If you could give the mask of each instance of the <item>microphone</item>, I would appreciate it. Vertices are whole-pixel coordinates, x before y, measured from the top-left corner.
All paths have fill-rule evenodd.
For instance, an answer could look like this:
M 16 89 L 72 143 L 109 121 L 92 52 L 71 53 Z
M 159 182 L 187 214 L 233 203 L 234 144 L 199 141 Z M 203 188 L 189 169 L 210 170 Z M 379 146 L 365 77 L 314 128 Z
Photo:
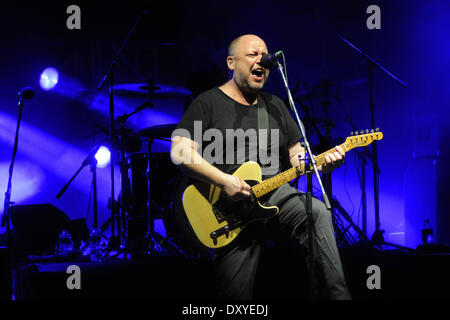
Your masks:
M 263 67 L 266 68 L 271 68 L 275 66 L 278 59 L 282 54 L 282 51 L 277 51 L 276 53 L 272 54 L 265 54 L 263 55 L 259 64 Z
M 33 88 L 29 87 L 25 87 L 18 93 L 18 97 L 22 99 L 32 99 L 34 97 L 35 93 Z

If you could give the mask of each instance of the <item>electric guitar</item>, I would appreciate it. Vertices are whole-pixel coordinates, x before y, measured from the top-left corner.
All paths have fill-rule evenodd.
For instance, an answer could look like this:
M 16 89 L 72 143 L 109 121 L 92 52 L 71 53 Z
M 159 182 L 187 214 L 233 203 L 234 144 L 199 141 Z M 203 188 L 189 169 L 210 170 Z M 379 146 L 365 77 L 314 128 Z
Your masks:
M 254 221 L 267 219 L 279 213 L 279 208 L 275 206 L 263 206 L 260 202 L 261 198 L 282 185 L 304 174 L 305 170 L 305 165 L 302 161 L 299 166 L 291 168 L 273 177 L 262 181 L 261 167 L 256 162 L 250 161 L 241 165 L 233 174 L 242 179 L 251 186 L 250 198 L 238 201 L 234 201 L 225 195 L 219 187 L 201 182 L 192 184 L 184 190 L 182 201 L 183 207 L 189 222 L 195 234 L 202 244 L 210 248 L 219 248 L 230 244 L 248 224 Z M 381 140 L 383 136 L 382 132 L 366 130 L 366 134 L 361 134 L 348 137 L 340 147 L 346 152 L 357 147 L 367 146 L 376 140 Z M 333 148 L 315 157 L 317 166 L 325 164 L 325 155 L 337 149 Z

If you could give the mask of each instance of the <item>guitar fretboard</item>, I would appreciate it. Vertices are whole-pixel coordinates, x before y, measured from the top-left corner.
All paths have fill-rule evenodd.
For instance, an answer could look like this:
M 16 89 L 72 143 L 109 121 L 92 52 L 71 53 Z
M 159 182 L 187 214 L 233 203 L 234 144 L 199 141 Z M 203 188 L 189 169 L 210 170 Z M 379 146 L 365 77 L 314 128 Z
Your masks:
M 305 172 L 305 163 L 301 161 L 300 165 L 287 170 L 256 185 L 252 187 L 253 192 L 256 197 L 259 198 L 268 193 L 276 189 L 282 185 L 304 174 Z M 336 151 L 336 148 L 333 148 L 321 154 L 314 157 L 317 166 L 323 165 L 325 162 L 325 154 Z M 349 142 L 347 142 L 340 145 L 340 146 L 344 151 L 348 151 L 353 148 L 352 144 Z

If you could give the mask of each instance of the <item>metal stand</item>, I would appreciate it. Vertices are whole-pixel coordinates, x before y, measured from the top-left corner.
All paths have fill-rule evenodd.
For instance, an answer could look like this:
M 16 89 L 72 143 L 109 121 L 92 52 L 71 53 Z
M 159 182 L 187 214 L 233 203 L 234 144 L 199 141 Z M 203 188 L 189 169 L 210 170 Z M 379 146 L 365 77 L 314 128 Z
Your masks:
M 92 174 L 92 178 L 93 198 L 93 229 L 98 229 L 98 216 L 97 185 L 97 162 L 95 158 L 96 157 L 91 157 L 90 160 L 90 170 Z
M 310 165 L 308 160 L 306 160 L 305 165 L 307 185 L 306 200 L 306 211 L 308 219 L 308 236 L 309 250 L 308 254 L 309 270 L 309 283 L 308 287 L 309 291 L 309 297 L 314 300 L 315 294 L 315 289 L 314 272 L 315 268 L 314 257 L 314 222 L 312 214 L 312 174 Z M 306 153 L 305 156 L 306 159 Z
M 359 152 L 358 150 L 357 154 L 361 167 L 361 178 L 360 182 L 361 186 L 361 195 L 362 217 L 362 228 L 364 235 L 367 235 L 367 204 L 366 183 L 366 172 L 367 160 L 366 156 L 363 152 Z
M 375 230 L 372 236 L 371 240 L 374 245 L 387 245 L 404 249 L 411 249 L 409 248 L 394 244 L 385 242 L 383 236 L 384 230 L 381 230 L 381 227 L 379 211 L 379 174 L 380 172 L 378 162 L 377 141 L 374 141 L 372 145 L 372 154 L 371 156 L 373 172 L 374 196 L 375 220 Z M 404 87 L 408 87 L 405 83 L 396 77 L 377 62 L 338 33 L 336 33 L 338 37 L 351 47 L 361 56 L 367 61 L 368 67 L 369 91 L 369 98 L 371 122 L 372 128 L 375 128 L 375 118 L 374 111 L 375 113 L 373 87 L 373 71 L 375 67 L 381 70 L 396 81 L 398 83 Z M 367 217 L 362 217 L 365 222 Z
M 11 201 L 12 183 L 12 178 L 15 161 L 16 156 L 18 148 L 19 130 L 22 116 L 24 101 L 26 99 L 31 99 L 34 97 L 34 93 L 33 89 L 29 87 L 25 87 L 20 91 L 18 95 L 19 99 L 18 104 L 18 117 L 15 136 L 12 157 L 9 169 L 9 175 L 8 180 L 7 189 L 5 193 L 4 205 L 4 209 L 1 224 L 3 228 L 6 224 L 6 229 L 7 260 L 8 260 L 7 272 L 9 273 L 9 277 L 7 278 L 11 280 L 11 282 L 7 284 L 9 288 L 8 293 L 13 293 L 12 282 L 12 267 L 13 267 L 12 260 L 13 256 L 11 236 L 11 220 L 9 207 L 15 203 Z
M 322 196 L 327 209 L 331 211 L 331 207 L 327 195 L 325 191 L 319 174 L 314 156 L 311 151 L 309 142 L 307 138 L 304 126 L 299 117 L 284 72 L 281 63 L 277 60 L 277 67 L 280 73 L 287 92 L 288 99 L 291 109 L 295 115 L 295 119 L 301 131 L 303 139 L 303 144 L 306 151 L 305 158 L 308 156 L 308 161 L 310 162 L 305 168 L 306 170 L 310 169 L 311 165 L 318 181 L 322 192 Z M 306 210 L 309 221 L 309 228 L 310 246 L 308 249 L 308 253 L 310 261 L 310 294 L 314 293 L 314 255 L 314 240 L 313 242 L 314 223 L 312 215 L 312 177 L 306 180 L 308 184 L 307 189 L 309 191 L 306 195 Z M 310 299 L 314 299 L 314 295 L 310 295 Z
M 103 254 L 101 246 L 101 242 L 102 232 L 98 225 L 98 212 L 97 189 L 97 161 L 93 155 L 89 159 L 90 169 L 92 176 L 93 200 L 93 224 L 89 239 L 90 251 L 90 255 L 91 261 L 96 261 L 98 262 L 102 260 L 102 256 Z
M 152 181 L 154 181 L 152 161 L 154 162 L 151 149 L 154 139 L 169 141 L 172 140 L 159 137 L 149 137 L 148 140 L 148 197 L 147 224 L 146 240 L 147 248 L 147 254 L 154 254 L 159 255 L 168 254 L 174 256 L 188 256 L 184 252 L 173 243 L 169 240 L 169 236 L 164 237 L 155 231 L 155 223 L 156 215 L 153 211 L 154 207 L 152 201 L 152 188 L 156 188 L 157 186 L 152 186 Z
M 98 229 L 98 207 L 97 184 L 97 159 L 96 161 L 95 156 L 101 144 L 97 144 L 96 146 L 92 148 L 88 155 L 82 163 L 80 167 L 71 178 L 63 187 L 56 196 L 57 199 L 61 198 L 72 182 L 85 166 L 90 165 L 90 170 L 92 174 L 93 201 L 93 222 L 90 237 L 90 241 L 85 247 L 89 244 L 96 243 L 96 247 L 100 245 L 101 235 L 102 230 Z M 99 248 L 95 248 L 96 251 Z
M 80 167 L 67 183 L 63 187 L 58 193 L 56 196 L 57 199 L 61 198 L 61 197 L 65 192 L 68 188 L 72 182 L 85 166 L 90 165 L 92 161 L 92 157 L 96 162 L 95 156 L 100 146 L 100 144 L 98 144 L 92 148 L 88 155 L 82 163 Z
M 109 138 L 111 150 L 111 196 L 110 200 L 111 204 L 110 208 L 111 210 L 111 236 L 108 244 L 108 248 L 113 249 L 117 249 L 123 247 L 124 239 L 122 233 L 121 219 L 118 213 L 118 207 L 115 200 L 115 186 L 114 172 L 116 161 L 115 149 L 114 110 L 114 94 L 113 90 L 114 86 L 114 69 L 120 57 L 122 52 L 129 40 L 135 29 L 143 17 L 149 11 L 144 11 L 139 15 L 116 54 L 106 73 L 100 83 L 97 89 L 101 90 L 107 82 L 109 98 Z
M 341 218 L 342 216 L 348 222 L 349 226 L 353 228 L 357 234 L 360 241 L 369 242 L 365 232 L 361 231 L 359 227 L 354 223 L 351 217 L 340 204 L 338 200 L 333 198 L 332 185 L 332 173 L 323 173 L 321 175 L 325 190 L 330 200 L 333 212 L 333 224 L 335 225 L 336 239 L 341 247 L 350 247 L 358 241 L 348 232 L 349 227 L 345 227 Z M 325 136 L 321 133 L 316 122 L 318 122 L 316 119 L 310 116 L 307 106 L 301 104 L 305 117 L 313 128 L 319 140 L 321 146 L 326 150 L 331 149 L 334 145 L 330 130 L 334 127 L 333 121 L 329 118 L 330 94 L 330 89 L 333 84 L 329 79 L 323 79 L 320 84 L 313 88 L 322 89 L 319 91 L 308 91 L 304 96 L 311 98 L 311 100 L 315 98 L 323 97 L 321 104 L 323 105 L 325 117 L 319 121 L 325 128 Z M 302 102 L 303 98 L 297 97 L 293 99 Z M 363 199 L 363 208 L 367 207 Z M 348 113 L 346 117 L 350 117 Z

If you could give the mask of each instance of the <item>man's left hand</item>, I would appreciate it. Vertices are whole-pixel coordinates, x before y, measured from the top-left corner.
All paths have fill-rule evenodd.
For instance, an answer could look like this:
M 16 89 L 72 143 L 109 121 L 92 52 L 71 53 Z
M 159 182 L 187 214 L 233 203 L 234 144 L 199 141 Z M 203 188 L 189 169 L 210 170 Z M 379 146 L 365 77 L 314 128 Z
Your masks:
M 341 147 L 337 146 L 335 147 L 336 151 L 334 152 L 330 152 L 325 155 L 325 164 L 322 165 L 318 167 L 318 170 L 323 172 L 321 173 L 329 173 L 340 166 L 344 161 L 345 157 L 345 153 L 343 149 Z

